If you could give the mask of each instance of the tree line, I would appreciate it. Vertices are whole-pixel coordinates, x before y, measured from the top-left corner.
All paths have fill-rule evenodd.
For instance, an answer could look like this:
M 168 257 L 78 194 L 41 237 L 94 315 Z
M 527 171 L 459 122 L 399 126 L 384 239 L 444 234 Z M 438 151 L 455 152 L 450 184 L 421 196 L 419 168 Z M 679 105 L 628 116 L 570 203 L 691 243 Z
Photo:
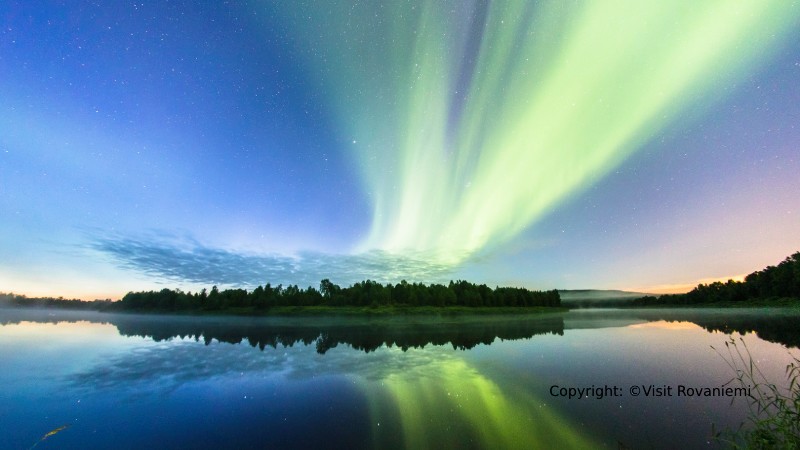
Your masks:
M 709 284 L 701 284 L 686 294 L 678 294 L 662 295 L 658 297 L 648 296 L 634 300 L 631 304 L 638 305 L 687 305 L 721 303 L 734 304 L 757 300 L 762 301 L 775 301 L 779 299 L 793 299 L 800 302 L 800 251 L 787 258 L 776 266 L 769 266 L 764 269 L 747 275 L 743 281 L 714 282 Z
M 205 289 L 195 293 L 166 289 L 160 291 L 128 292 L 116 307 L 128 310 L 167 310 L 171 311 L 194 310 L 216 311 L 237 308 L 250 308 L 258 310 L 266 310 L 273 307 L 294 306 L 366 307 L 393 306 L 422 306 L 445 307 L 452 306 L 475 307 L 510 307 L 561 306 L 558 291 L 534 291 L 523 288 L 503 287 L 490 288 L 484 284 L 478 285 L 461 280 L 447 285 L 400 282 L 396 284 L 383 284 L 369 280 L 356 283 L 348 287 L 341 287 L 324 278 L 317 289 L 313 287 L 302 289 L 296 285 L 260 286 L 250 291 L 241 288 L 220 290 L 215 285 L 209 292 Z

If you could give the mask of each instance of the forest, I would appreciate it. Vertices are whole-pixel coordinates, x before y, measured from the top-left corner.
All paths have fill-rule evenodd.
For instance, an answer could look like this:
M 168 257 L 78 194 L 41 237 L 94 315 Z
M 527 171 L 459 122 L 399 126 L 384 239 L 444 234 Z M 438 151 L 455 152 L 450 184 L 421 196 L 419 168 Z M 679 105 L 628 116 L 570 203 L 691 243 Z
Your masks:
M 523 288 L 507 287 L 490 288 L 484 284 L 479 285 L 461 280 L 445 285 L 401 282 L 396 284 L 383 284 L 368 280 L 356 283 L 348 287 L 341 287 L 324 278 L 320 283 L 319 290 L 309 286 L 303 290 L 296 285 L 283 286 L 267 284 L 249 291 L 241 288 L 219 290 L 216 286 L 193 293 L 180 290 L 164 289 L 157 291 L 129 292 L 119 301 L 98 300 L 91 302 L 46 298 L 32 298 L 11 294 L 0 294 L 0 304 L 21 307 L 58 307 L 106 310 L 160 311 L 228 311 L 245 310 L 266 311 L 276 307 L 384 307 L 388 306 L 409 307 L 559 307 L 561 303 L 558 291 L 534 291 Z
M 296 285 L 260 286 L 250 291 L 243 289 L 232 289 L 220 290 L 215 286 L 209 291 L 203 290 L 193 294 L 176 290 L 164 289 L 160 291 L 130 292 L 122 298 L 118 307 L 129 310 L 146 309 L 169 310 L 223 310 L 235 308 L 252 308 L 256 310 L 266 310 L 274 307 L 297 306 L 361 307 L 366 306 L 423 306 L 444 307 L 453 306 L 476 307 L 513 307 L 560 306 L 560 298 L 557 291 L 533 291 L 522 288 L 500 287 L 492 289 L 485 285 L 477 285 L 465 281 L 451 282 L 447 285 L 400 282 L 396 284 L 383 284 L 368 280 L 343 288 L 324 278 L 320 283 L 319 289 L 309 287 L 302 289 Z
M 725 283 L 717 282 L 706 284 L 701 284 L 686 294 L 673 294 L 656 296 L 647 296 L 631 301 L 632 306 L 663 306 L 717 304 L 723 305 L 750 304 L 774 304 L 778 305 L 795 304 L 800 304 L 800 252 L 797 252 L 787 258 L 776 266 L 769 266 L 762 270 L 754 272 L 746 276 L 744 281 L 729 280 Z

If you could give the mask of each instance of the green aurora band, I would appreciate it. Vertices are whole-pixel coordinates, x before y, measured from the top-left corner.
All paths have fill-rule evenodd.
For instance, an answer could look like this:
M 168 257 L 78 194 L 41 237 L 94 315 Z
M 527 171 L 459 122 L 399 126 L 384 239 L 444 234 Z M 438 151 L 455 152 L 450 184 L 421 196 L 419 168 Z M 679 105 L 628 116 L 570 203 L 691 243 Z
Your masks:
M 510 1 L 474 2 L 458 1 L 327 3 L 323 12 L 313 3 L 286 2 L 282 12 L 298 33 L 296 47 L 306 58 L 330 105 L 342 136 L 350 144 L 374 208 L 370 234 L 357 250 L 380 249 L 394 254 L 423 256 L 428 260 L 454 267 L 476 252 L 490 250 L 511 240 L 566 200 L 586 189 L 667 127 L 699 113 L 728 92 L 785 42 L 788 33 L 799 28 L 800 5 L 785 1 L 667 1 L 538 2 Z

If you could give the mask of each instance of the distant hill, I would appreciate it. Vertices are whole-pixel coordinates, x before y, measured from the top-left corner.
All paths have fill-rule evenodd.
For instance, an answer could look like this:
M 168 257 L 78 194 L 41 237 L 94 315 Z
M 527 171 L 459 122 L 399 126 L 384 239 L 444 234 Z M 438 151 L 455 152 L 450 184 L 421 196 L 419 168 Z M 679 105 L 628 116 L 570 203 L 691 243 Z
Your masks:
M 590 307 L 609 306 L 624 305 L 628 304 L 633 300 L 649 295 L 645 293 L 616 290 L 598 290 L 592 289 L 570 290 L 558 290 L 562 305 L 570 307 Z

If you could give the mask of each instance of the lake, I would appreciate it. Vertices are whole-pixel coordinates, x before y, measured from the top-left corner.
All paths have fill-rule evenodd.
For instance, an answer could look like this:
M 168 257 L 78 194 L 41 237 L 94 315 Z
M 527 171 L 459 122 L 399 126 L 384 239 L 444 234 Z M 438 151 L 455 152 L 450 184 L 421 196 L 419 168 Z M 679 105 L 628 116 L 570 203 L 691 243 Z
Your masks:
M 747 398 L 720 394 L 735 373 L 727 364 L 725 342 L 734 337 L 770 381 L 786 385 L 785 366 L 800 353 L 800 313 L 782 310 L 584 310 L 528 316 L 287 317 L 270 318 L 132 315 L 72 311 L 0 309 L 0 449 L 98 448 L 713 448 L 712 428 L 738 427 L 747 417 Z M 718 388 L 715 396 L 697 396 L 705 388 Z

